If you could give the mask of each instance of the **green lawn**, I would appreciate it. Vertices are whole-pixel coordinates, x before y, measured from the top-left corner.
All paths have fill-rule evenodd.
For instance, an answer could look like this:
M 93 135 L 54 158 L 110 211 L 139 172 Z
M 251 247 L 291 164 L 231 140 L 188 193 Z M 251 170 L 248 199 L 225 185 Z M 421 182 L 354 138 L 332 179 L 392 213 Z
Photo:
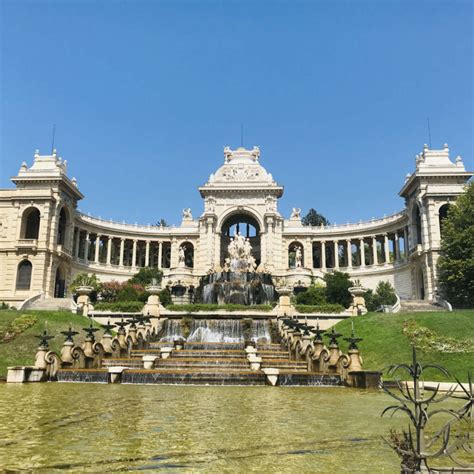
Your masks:
M 50 342 L 50 348 L 56 352 L 60 351 L 65 337 L 58 332 L 67 330 L 70 323 L 75 330 L 81 333 L 75 337 L 76 344 L 82 344 L 84 337 L 84 333 L 81 329 L 85 327 L 89 324 L 88 320 L 82 316 L 75 315 L 69 312 L 53 311 L 2 311 L 0 313 L 0 333 L 3 333 L 8 324 L 15 319 L 24 314 L 35 316 L 38 320 L 35 324 L 9 342 L 0 342 L 0 377 L 6 377 L 7 366 L 22 365 L 32 365 L 34 362 L 36 351 L 39 341 L 35 336 L 44 331 L 47 322 L 48 333 L 55 336 Z
M 359 345 L 364 364 L 364 369 L 371 370 L 380 370 L 391 364 L 404 363 L 410 363 L 412 355 L 410 341 L 403 333 L 403 323 L 408 320 L 415 320 L 418 326 L 427 328 L 440 337 L 451 337 L 459 340 L 474 339 L 474 310 L 461 310 L 450 312 L 403 313 L 395 314 L 371 313 L 354 318 L 356 334 L 364 339 Z M 474 352 L 458 353 L 443 353 L 439 351 L 425 351 L 417 350 L 417 358 L 423 364 L 434 364 L 441 365 L 462 380 L 468 380 L 466 375 L 469 369 L 474 373 Z M 345 320 L 337 324 L 336 329 L 346 337 L 351 333 L 351 320 Z M 443 380 L 444 378 L 430 370 L 426 375 L 426 380 Z M 341 347 L 345 352 L 347 349 L 347 341 L 341 341 Z

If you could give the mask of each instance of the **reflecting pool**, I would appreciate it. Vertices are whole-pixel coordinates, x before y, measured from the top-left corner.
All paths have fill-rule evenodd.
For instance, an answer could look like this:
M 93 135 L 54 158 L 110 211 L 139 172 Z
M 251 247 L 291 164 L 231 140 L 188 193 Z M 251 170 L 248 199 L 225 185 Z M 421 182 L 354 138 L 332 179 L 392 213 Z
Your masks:
M 118 470 L 140 471 L 213 472 L 243 472 L 247 471 L 272 472 L 399 472 L 398 458 L 380 438 L 387 434 L 390 426 L 401 426 L 401 420 L 380 419 L 380 413 L 391 401 L 381 393 L 340 388 L 286 387 L 155 386 L 44 383 L 26 385 L 0 384 L 0 470 L 15 470 L 89 472 L 104 472 Z

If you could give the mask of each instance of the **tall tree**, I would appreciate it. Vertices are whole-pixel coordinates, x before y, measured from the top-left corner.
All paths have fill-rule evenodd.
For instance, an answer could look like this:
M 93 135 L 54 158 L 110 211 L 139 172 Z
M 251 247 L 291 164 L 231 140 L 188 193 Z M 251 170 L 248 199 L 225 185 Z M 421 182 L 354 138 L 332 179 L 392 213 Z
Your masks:
M 308 226 L 318 226 L 325 225 L 325 226 L 330 224 L 329 220 L 324 217 L 323 215 L 318 213 L 314 208 L 310 208 L 307 214 L 302 219 L 302 224 Z
M 454 204 L 450 206 L 447 217 L 442 221 L 442 231 L 441 254 L 438 265 L 440 287 L 445 298 L 456 307 L 463 308 L 474 308 L 474 181 L 467 186 L 466 192 L 460 196 Z

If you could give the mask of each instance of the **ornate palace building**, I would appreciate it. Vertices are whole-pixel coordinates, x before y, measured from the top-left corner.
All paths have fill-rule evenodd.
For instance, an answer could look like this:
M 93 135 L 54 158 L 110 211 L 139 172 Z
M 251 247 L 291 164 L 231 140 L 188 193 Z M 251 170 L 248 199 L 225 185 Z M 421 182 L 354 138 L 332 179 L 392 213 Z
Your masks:
M 302 225 L 299 208 L 295 208 L 288 219 L 278 212 L 278 200 L 283 194 L 283 188 L 260 163 L 260 149 L 224 148 L 224 163 L 199 190 L 204 202 L 204 209 L 199 217 L 193 217 L 190 209 L 183 210 L 181 225 L 176 227 L 145 226 L 113 222 L 83 214 L 77 210 L 78 201 L 84 198 L 75 179 L 68 178 L 66 163 L 54 153 L 45 157 L 36 152 L 31 168 L 23 162 L 17 175 L 11 179 L 16 188 L 0 190 L 0 301 L 17 306 L 29 299 L 68 297 L 68 287 L 75 274 L 81 272 L 94 273 L 103 281 L 128 279 L 142 267 L 153 266 L 164 270 L 164 283 L 183 301 L 190 300 L 203 275 L 226 268 L 227 250 L 232 237 L 240 234 L 251 244 L 254 268 L 259 272 L 270 273 L 277 284 L 302 288 L 333 270 L 343 270 L 369 288 L 375 288 L 380 280 L 391 281 L 401 299 L 432 299 L 436 291 L 437 277 L 436 263 L 439 255 L 441 234 L 440 225 L 450 203 L 456 199 L 473 173 L 466 171 L 461 157 L 451 161 L 447 145 L 441 150 L 431 150 L 425 145 L 421 154 L 416 156 L 415 171 L 407 176 L 399 194 L 404 199 L 405 208 L 396 214 L 364 222 L 313 227 Z

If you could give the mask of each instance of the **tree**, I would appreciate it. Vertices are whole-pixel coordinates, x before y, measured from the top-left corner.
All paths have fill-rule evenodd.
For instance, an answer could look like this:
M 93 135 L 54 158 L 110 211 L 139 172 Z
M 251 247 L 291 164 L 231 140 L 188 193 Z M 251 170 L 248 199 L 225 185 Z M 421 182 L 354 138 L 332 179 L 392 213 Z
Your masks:
M 443 230 L 441 246 L 441 254 L 438 263 L 440 289 L 443 295 L 453 306 L 461 308 L 474 308 L 474 185 L 472 181 L 467 187 L 465 193 L 458 197 L 457 201 L 450 206 L 447 216 L 443 222 Z
M 301 292 L 296 295 L 296 300 L 297 304 L 306 305 L 321 305 L 326 303 L 326 290 L 325 286 L 313 284 L 305 290 Z
M 156 222 L 154 226 L 157 227 L 167 227 L 168 225 L 165 219 L 161 218 L 160 220 Z
M 323 225 L 325 226 L 330 224 L 329 220 L 324 217 L 323 215 L 318 213 L 314 208 L 310 208 L 307 214 L 303 217 L 302 222 L 303 225 L 308 226 L 319 226 Z
M 163 276 L 163 272 L 159 269 L 155 267 L 142 267 L 128 282 L 131 284 L 136 284 L 141 285 L 144 287 L 153 283 L 153 280 L 156 280 L 156 284 L 159 284 L 161 281 Z
M 349 274 L 337 271 L 326 274 L 324 278 L 326 282 L 326 298 L 328 303 L 336 304 L 340 304 L 346 308 L 348 308 L 352 301 L 352 297 L 348 289 L 353 286 L 353 282 L 350 279 Z

